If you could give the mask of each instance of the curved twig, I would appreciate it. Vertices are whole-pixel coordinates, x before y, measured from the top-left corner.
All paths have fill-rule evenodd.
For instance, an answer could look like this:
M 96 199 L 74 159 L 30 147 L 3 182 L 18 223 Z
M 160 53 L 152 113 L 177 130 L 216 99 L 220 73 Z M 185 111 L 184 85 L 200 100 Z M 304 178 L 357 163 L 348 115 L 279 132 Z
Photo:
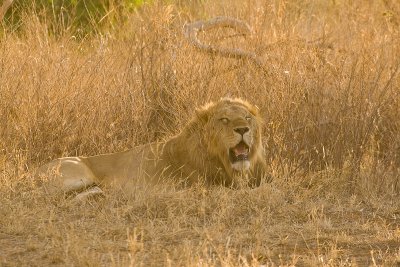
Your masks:
M 199 31 L 205 31 L 213 28 L 220 27 L 228 27 L 233 29 L 237 31 L 242 35 L 249 35 L 253 33 L 251 27 L 246 23 L 242 21 L 232 18 L 228 17 L 216 17 L 212 19 L 207 21 L 197 21 L 192 23 L 188 23 L 184 25 L 183 32 L 186 38 L 190 41 L 192 45 L 201 50 L 208 53 L 225 57 L 230 58 L 238 58 L 247 59 L 253 62 L 257 66 L 264 70 L 263 64 L 259 57 L 253 52 L 243 51 L 245 50 L 240 49 L 218 48 L 211 45 L 204 44 L 198 39 L 197 35 Z
M 4 0 L 2 6 L 0 8 L 0 21 L 2 21 L 7 11 L 11 5 L 13 1 L 14 0 Z

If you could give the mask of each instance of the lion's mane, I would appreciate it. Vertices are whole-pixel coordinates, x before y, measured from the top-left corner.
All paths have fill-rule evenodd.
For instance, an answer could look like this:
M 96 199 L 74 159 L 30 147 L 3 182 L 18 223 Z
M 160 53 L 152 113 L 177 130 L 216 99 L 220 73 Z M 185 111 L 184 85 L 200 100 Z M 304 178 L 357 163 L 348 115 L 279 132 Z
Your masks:
M 237 187 L 241 183 L 239 179 L 245 179 L 252 185 L 258 185 L 266 169 L 261 137 L 261 129 L 263 121 L 256 107 L 241 99 L 224 98 L 217 102 L 212 102 L 196 110 L 195 116 L 191 120 L 184 128 L 181 133 L 167 141 L 164 148 L 163 159 L 169 162 L 173 169 L 180 169 L 184 176 L 201 177 L 208 183 Z M 227 113 L 223 116 L 233 116 L 231 107 L 241 107 L 245 109 L 253 115 L 253 122 L 250 126 L 254 140 L 250 149 L 250 153 L 249 158 L 251 163 L 249 169 L 243 173 L 239 173 L 232 169 L 229 162 L 226 148 L 221 146 L 220 136 L 217 136 L 217 125 L 218 121 L 217 114 L 226 109 Z

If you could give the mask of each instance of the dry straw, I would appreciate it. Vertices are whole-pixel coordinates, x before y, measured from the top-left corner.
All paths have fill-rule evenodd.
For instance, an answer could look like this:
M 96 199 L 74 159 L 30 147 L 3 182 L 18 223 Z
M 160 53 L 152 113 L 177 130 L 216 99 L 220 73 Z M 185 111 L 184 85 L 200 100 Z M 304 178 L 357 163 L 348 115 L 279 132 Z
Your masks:
M 2 21 L 7 11 L 10 7 L 13 1 L 14 0 L 4 0 L 2 6 L 0 8 L 0 21 Z
M 29 11 L 23 15 L 17 31 L 7 29 L 3 22 L 0 44 L 0 265 L 79 265 L 136 266 L 140 265 L 231 266 L 315 266 L 380 265 L 393 266 L 399 263 L 400 130 L 399 75 L 399 26 L 400 6 L 398 1 L 253 1 L 196 1 L 154 2 L 146 4 L 117 25 L 98 25 L 97 34 L 86 36 Z M 178 132 L 199 105 L 224 96 L 242 97 L 258 106 L 264 119 L 264 144 L 274 181 L 255 190 L 238 190 L 197 187 L 176 191 L 160 187 L 140 190 L 133 196 L 123 196 L 115 189 L 106 187 L 107 197 L 76 206 L 62 196 L 45 196 L 31 177 L 37 166 L 59 156 L 89 155 L 119 151 L 167 137 Z M 211 28 L 197 33 L 190 43 L 181 32 L 185 23 L 213 18 L 218 16 L 239 18 L 253 28 L 252 35 L 240 36 L 235 28 Z M 203 44 L 223 49 L 247 51 L 261 60 L 268 74 L 262 71 L 250 60 L 203 53 L 193 47 L 197 39 Z

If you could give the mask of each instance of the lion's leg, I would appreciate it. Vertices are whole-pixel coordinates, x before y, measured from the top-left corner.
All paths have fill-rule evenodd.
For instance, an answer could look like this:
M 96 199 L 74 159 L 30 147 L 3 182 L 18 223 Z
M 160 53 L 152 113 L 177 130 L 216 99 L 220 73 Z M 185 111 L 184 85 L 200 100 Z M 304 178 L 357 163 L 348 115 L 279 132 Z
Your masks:
M 102 196 L 104 195 L 104 191 L 99 187 L 98 186 L 94 186 L 75 196 L 74 200 L 77 201 L 84 201 L 88 199 L 89 197 L 98 196 Z
M 48 194 L 55 194 L 60 191 L 66 193 L 76 191 L 80 191 L 85 189 L 95 184 L 97 179 L 90 168 L 85 163 L 81 158 L 77 157 L 69 157 L 55 160 L 46 165 L 39 169 L 39 175 L 44 176 L 50 179 L 44 183 L 44 188 Z

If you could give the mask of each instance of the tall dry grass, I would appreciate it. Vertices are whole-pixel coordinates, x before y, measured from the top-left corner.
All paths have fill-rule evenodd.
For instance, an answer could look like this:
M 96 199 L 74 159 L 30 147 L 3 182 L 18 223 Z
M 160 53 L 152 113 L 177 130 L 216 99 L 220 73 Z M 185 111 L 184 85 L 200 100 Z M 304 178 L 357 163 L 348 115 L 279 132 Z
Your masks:
M 200 1 L 145 4 L 118 28 L 81 39 L 67 29 L 55 35 L 51 27 L 37 15 L 26 13 L 17 32 L 3 26 L 0 41 L 0 167 L 1 172 L 0 203 L 0 262 L 5 265 L 24 265 L 31 261 L 36 265 L 203 265 L 307 265 L 394 264 L 400 260 L 399 245 L 400 139 L 399 60 L 400 56 L 399 35 L 400 4 L 394 1 L 252 1 Z M 107 198 L 76 207 L 63 200 L 44 196 L 33 184 L 31 176 L 36 167 L 56 157 L 105 153 L 128 149 L 136 145 L 166 138 L 179 131 L 193 113 L 194 107 L 224 96 L 242 97 L 257 105 L 265 119 L 264 140 L 268 163 L 276 181 L 257 190 L 232 191 L 219 188 L 196 188 L 175 192 L 151 189 L 147 192 L 138 192 L 133 199 L 127 199 L 110 189 Z M 205 33 L 200 38 L 216 45 L 255 51 L 265 64 L 266 73 L 249 62 L 210 56 L 192 48 L 181 34 L 184 22 L 214 17 L 218 15 L 237 17 L 247 22 L 254 28 L 254 35 L 246 38 L 231 36 L 233 32 L 219 29 Z

